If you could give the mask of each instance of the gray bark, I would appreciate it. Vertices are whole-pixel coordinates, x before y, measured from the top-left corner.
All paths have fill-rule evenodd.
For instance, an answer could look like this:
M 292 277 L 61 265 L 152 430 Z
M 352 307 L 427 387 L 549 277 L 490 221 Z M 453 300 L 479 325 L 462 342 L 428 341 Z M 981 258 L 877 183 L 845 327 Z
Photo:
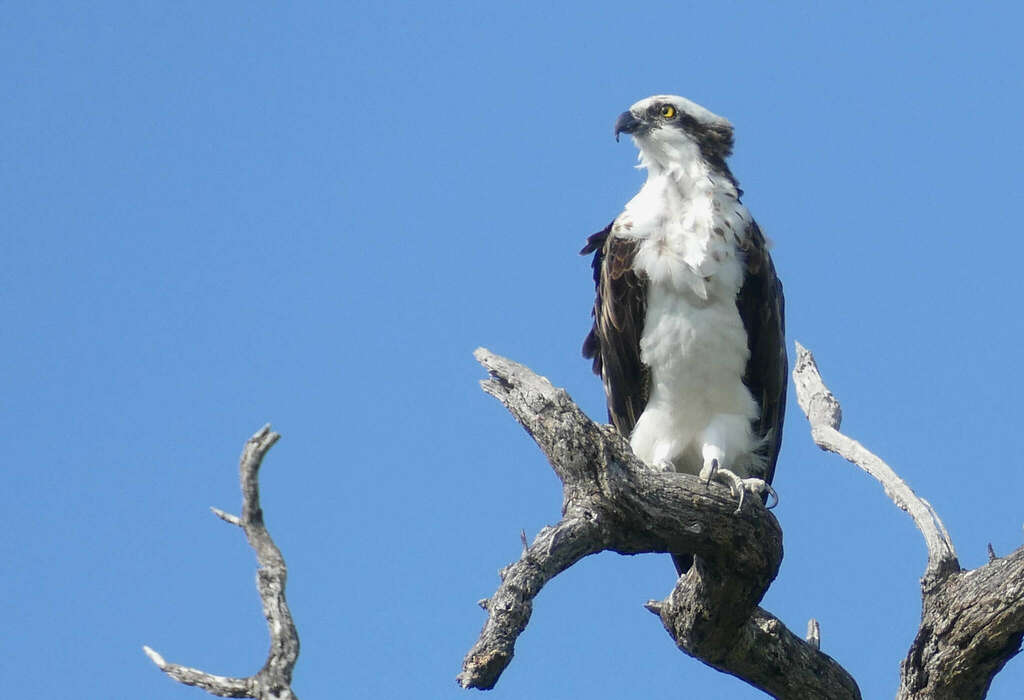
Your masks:
M 146 654 L 167 675 L 181 683 L 199 687 L 216 696 L 227 697 L 257 698 L 261 700 L 298 700 L 291 688 L 292 673 L 299 654 L 299 638 L 285 598 L 287 570 L 283 557 L 264 524 L 259 495 L 258 472 L 265 455 L 280 437 L 267 425 L 247 441 L 240 460 L 240 481 L 243 500 L 241 518 L 213 508 L 213 512 L 224 521 L 242 528 L 256 555 L 258 564 L 257 585 L 270 635 L 270 650 L 263 668 L 252 676 L 241 678 L 217 676 L 192 668 L 166 662 L 162 656 L 147 646 L 142 647 Z
M 990 548 L 990 563 L 971 571 L 961 570 L 950 535 L 933 507 L 918 495 L 884 462 L 857 442 L 838 432 L 841 414 L 839 402 L 824 384 L 812 354 L 797 343 L 798 360 L 793 373 L 800 405 L 809 419 L 813 439 L 824 450 L 838 454 L 876 478 L 896 506 L 909 513 L 923 535 L 928 552 L 928 563 L 922 579 L 922 621 L 902 666 L 898 700 L 927 699 L 971 700 L 984 698 L 995 674 L 1019 651 L 1024 633 L 1024 546 L 1005 558 L 996 558 Z
M 587 555 L 607 550 L 625 554 L 648 552 L 695 553 L 695 567 L 679 579 L 665 601 L 647 603 L 682 651 L 721 671 L 729 673 L 779 698 L 860 698 L 856 683 L 834 660 L 791 632 L 778 620 L 758 606 L 782 561 L 782 532 L 775 518 L 755 499 L 748 499 L 739 513 L 730 490 L 716 483 L 708 484 L 691 475 L 651 471 L 633 455 L 627 442 L 610 426 L 597 425 L 584 415 L 564 390 L 557 389 L 525 367 L 480 348 L 475 355 L 492 376 L 482 383 L 483 389 L 503 403 L 540 446 L 563 485 L 562 520 L 541 531 L 519 560 L 502 571 L 502 582 L 492 597 L 483 603 L 489 616 L 457 679 L 462 687 L 492 688 L 513 657 L 515 641 L 530 620 L 533 599 L 547 581 Z
M 823 450 L 836 453 L 862 469 L 877 480 L 897 507 L 910 514 L 925 539 L 928 552 L 928 563 L 924 578 L 929 580 L 941 578 L 960 569 L 953 543 L 939 516 L 928 502 L 921 498 L 883 461 L 858 442 L 839 432 L 842 414 L 839 402 L 824 384 L 812 354 L 796 342 L 797 360 L 793 373 L 798 402 L 808 419 L 813 440 Z
M 901 667 L 899 699 L 924 698 L 972 699 L 985 697 L 993 678 L 1020 649 L 1024 630 L 1024 548 L 1019 548 L 1014 553 L 974 570 L 953 572 L 932 586 L 923 585 L 923 607 L 921 626 Z
M 627 442 L 613 428 L 592 423 L 564 392 L 523 366 L 479 348 L 475 355 L 491 375 L 482 388 L 503 403 L 543 450 L 563 486 L 562 517 L 556 525 L 544 528 L 519 559 L 501 572 L 502 581 L 495 594 L 482 603 L 489 615 L 477 641 L 465 658 L 457 681 L 465 688 L 492 689 L 513 657 L 516 640 L 530 620 L 532 601 L 546 582 L 587 555 L 607 550 L 628 554 L 644 552 L 694 553 L 696 565 L 678 580 L 665 600 L 647 602 L 681 650 L 712 667 L 735 676 L 779 699 L 860 698 L 856 682 L 839 664 L 819 650 L 818 623 L 811 621 L 806 642 L 757 605 L 778 571 L 782 557 L 782 534 L 776 519 L 752 498 L 734 515 L 735 500 L 726 488 L 688 475 L 652 471 L 633 456 Z M 813 439 L 822 449 L 839 454 L 878 480 L 895 504 L 912 516 L 928 547 L 928 563 L 922 579 L 923 613 L 918 633 L 902 665 L 898 699 L 983 699 L 995 674 L 1019 651 L 1024 633 L 1024 547 L 972 571 L 961 571 L 951 537 L 933 507 L 918 495 L 883 461 L 858 442 L 840 433 L 841 405 L 822 380 L 812 355 L 797 343 L 798 359 L 793 373 L 798 400 L 809 420 Z

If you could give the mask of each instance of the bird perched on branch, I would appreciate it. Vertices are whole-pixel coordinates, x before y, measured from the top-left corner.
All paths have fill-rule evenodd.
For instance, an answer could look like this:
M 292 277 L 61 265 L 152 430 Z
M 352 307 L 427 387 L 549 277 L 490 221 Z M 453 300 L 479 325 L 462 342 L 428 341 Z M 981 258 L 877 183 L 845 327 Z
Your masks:
M 590 238 L 580 254 L 592 254 L 596 294 L 593 326 L 582 348 L 605 385 L 610 421 L 629 439 L 634 453 L 652 468 L 696 474 L 728 484 L 742 507 L 745 494 L 752 491 L 767 501 L 781 442 L 787 380 L 783 293 L 762 232 L 740 200 L 742 192 L 725 161 L 734 147 L 732 124 L 686 98 L 658 94 L 635 103 L 615 121 L 614 135 L 629 134 L 638 148 L 640 167 L 647 170 L 647 181 L 610 225 Z M 673 555 L 681 574 L 690 567 L 691 555 Z

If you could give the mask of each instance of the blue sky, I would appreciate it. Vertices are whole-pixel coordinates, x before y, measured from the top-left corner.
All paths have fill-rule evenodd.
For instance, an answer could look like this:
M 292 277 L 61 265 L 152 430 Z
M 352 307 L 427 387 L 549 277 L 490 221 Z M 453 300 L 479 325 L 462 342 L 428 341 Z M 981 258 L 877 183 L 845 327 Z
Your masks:
M 5 436 L 0 511 L 2 588 L 9 603 L 0 648 L 10 696 L 174 699 L 200 696 L 162 677 L 140 651 L 147 643 L 173 661 L 242 676 L 261 666 L 268 642 L 253 583 L 254 561 L 240 533 L 209 515 L 210 504 L 237 513 L 236 459 L 246 438 L 268 420 L 283 436 L 264 465 L 266 518 L 290 565 L 289 596 L 303 642 L 294 688 L 302 697 L 469 698 L 453 681 L 485 618 L 475 603 L 497 587 L 497 570 L 519 555 L 519 530 L 530 535 L 558 518 L 560 488 L 541 453 L 499 405 L 480 391 L 472 350 L 481 344 L 529 365 L 567 390 L 594 418 L 604 416 L 602 389 L 579 354 L 593 296 L 588 261 L 575 255 L 587 235 L 605 226 L 642 182 L 632 145 L 612 140 L 614 117 L 635 100 L 659 91 L 683 94 L 732 120 L 738 133 L 733 169 L 746 190 L 745 201 L 769 236 L 786 290 L 789 337 L 810 347 L 845 409 L 844 429 L 890 462 L 943 516 L 966 568 L 984 564 L 987 542 L 1003 555 L 1021 545 L 1023 474 L 1014 455 L 1020 416 L 1022 156 L 1022 10 L 1015 4 L 860 3 L 816 9 L 796 3 L 487 3 L 7 3 L 0 28 L 5 106 L 0 112 L 0 176 L 5 214 L 0 279 L 0 422 Z M 787 557 L 763 605 L 800 633 L 812 615 L 822 621 L 822 647 L 855 675 L 866 697 L 890 697 L 917 624 L 925 545 L 912 524 L 865 474 L 815 448 L 792 400 L 776 480 Z M 493 698 L 649 697 L 763 697 L 681 654 L 641 603 L 670 591 L 674 573 L 668 557 L 603 555 L 582 562 L 546 587 Z M 1012 698 L 1024 680 L 1024 666 L 1016 660 L 996 680 L 990 698 Z

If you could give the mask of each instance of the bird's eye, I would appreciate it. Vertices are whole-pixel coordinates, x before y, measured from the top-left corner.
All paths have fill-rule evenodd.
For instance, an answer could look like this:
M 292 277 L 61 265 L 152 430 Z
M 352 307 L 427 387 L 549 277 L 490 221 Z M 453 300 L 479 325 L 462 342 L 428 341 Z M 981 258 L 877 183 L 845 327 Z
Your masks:
M 668 119 L 673 118 L 676 114 L 676 110 L 674 106 L 666 104 L 661 106 L 660 111 L 661 116 Z

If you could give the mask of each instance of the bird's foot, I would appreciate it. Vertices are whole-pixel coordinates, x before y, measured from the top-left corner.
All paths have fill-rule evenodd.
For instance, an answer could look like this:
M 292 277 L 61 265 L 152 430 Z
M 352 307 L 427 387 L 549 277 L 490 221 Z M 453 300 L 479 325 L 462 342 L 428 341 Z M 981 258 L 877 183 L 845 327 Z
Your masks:
M 728 486 L 732 492 L 733 496 L 738 498 L 738 504 L 735 513 L 740 513 L 744 502 L 746 493 L 752 493 L 764 498 L 766 507 L 770 509 L 775 507 L 779 501 L 777 493 L 765 480 L 756 477 L 742 478 L 727 468 L 721 467 L 717 459 L 712 459 L 709 464 L 704 465 L 699 475 L 708 485 L 713 479 Z

